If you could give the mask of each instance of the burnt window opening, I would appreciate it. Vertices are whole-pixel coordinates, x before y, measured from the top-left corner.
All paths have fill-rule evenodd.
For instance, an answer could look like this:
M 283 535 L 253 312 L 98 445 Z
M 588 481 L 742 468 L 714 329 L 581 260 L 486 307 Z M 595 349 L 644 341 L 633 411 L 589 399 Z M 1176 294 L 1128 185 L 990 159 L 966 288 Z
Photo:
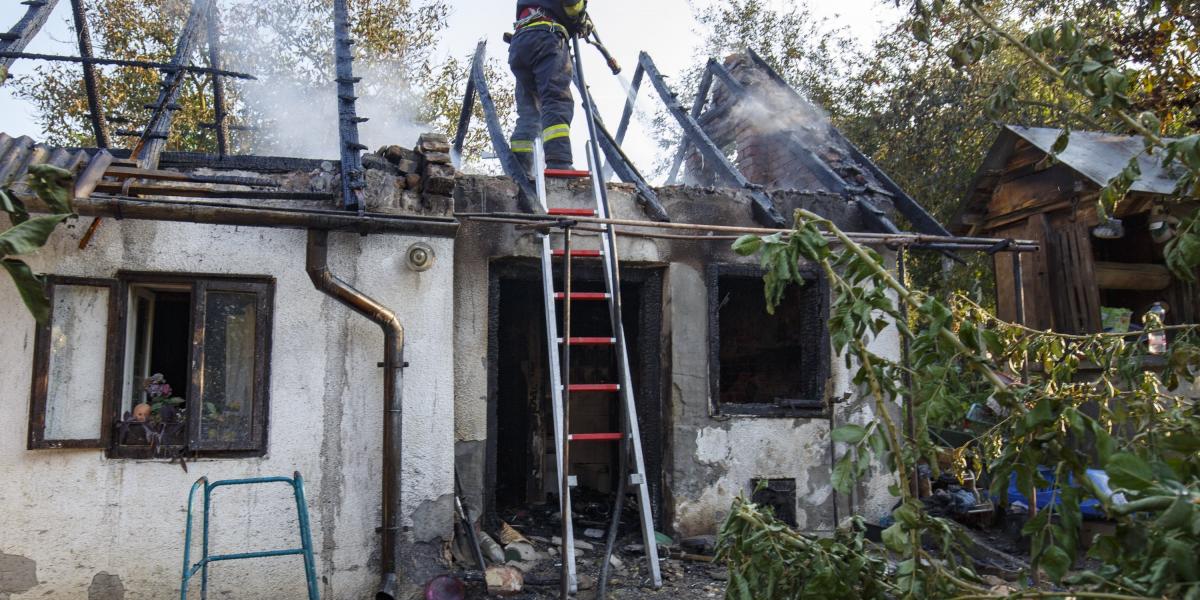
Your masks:
M 790 285 L 773 315 L 767 312 L 761 268 L 743 265 L 715 265 L 709 271 L 710 315 L 710 372 L 714 414 L 791 417 L 822 416 L 825 411 L 825 392 L 831 356 L 828 334 L 828 290 L 823 278 L 813 269 L 801 269 L 806 281 L 804 286 Z
M 123 273 L 116 279 L 51 278 L 51 293 L 58 297 L 51 321 L 38 329 L 30 423 L 30 448 L 79 447 L 105 448 L 112 458 L 172 458 L 180 456 L 260 456 L 266 451 L 267 397 L 274 284 L 271 278 L 147 273 Z

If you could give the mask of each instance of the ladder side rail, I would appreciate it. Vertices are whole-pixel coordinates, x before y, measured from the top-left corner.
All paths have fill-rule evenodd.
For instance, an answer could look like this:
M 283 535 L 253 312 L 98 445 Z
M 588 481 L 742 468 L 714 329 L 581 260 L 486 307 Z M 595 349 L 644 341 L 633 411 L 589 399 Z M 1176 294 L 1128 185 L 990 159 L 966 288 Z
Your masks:
M 559 353 L 552 257 L 552 246 L 550 236 L 547 231 L 542 237 L 541 267 L 547 349 L 551 394 L 552 416 L 554 424 L 556 469 L 561 501 L 565 506 L 570 507 L 570 492 L 569 479 L 563 459 L 563 448 L 568 443 L 563 411 L 563 395 L 565 390 Z M 544 213 L 548 211 L 548 202 L 546 194 L 544 150 L 540 136 L 534 142 L 535 196 Z M 569 510 L 563 514 L 565 534 L 562 547 L 562 557 L 568 569 L 568 580 L 572 587 L 576 586 L 575 555 L 573 536 L 573 525 Z
M 556 345 L 552 347 L 552 354 L 561 346 L 562 356 L 561 364 L 563 385 L 562 392 L 562 426 L 564 437 L 558 449 L 562 467 L 560 471 L 560 512 L 562 519 L 562 528 L 561 532 L 564 548 L 569 544 L 574 547 L 573 530 L 573 513 L 571 500 L 569 471 L 570 459 L 570 397 L 571 333 L 572 305 L 571 300 L 572 286 L 571 227 L 563 227 L 563 270 L 562 274 L 563 304 L 563 325 L 562 336 L 564 343 L 560 346 Z M 574 574 L 574 556 L 570 561 L 564 560 L 561 567 L 560 584 L 561 597 L 565 600 L 569 594 L 578 590 Z M 540 180 L 544 180 L 544 172 L 538 175 Z M 551 304 L 555 301 L 550 297 Z
M 609 301 L 610 317 L 618 355 L 618 370 L 621 396 L 630 427 L 627 433 L 635 452 L 636 467 L 643 480 L 645 476 L 641 456 L 640 436 L 636 422 L 636 408 L 633 396 L 624 330 L 621 318 L 621 304 L 618 254 L 611 224 L 605 227 L 606 232 L 601 234 L 604 249 L 604 267 L 606 283 L 610 297 Z M 585 92 L 581 94 L 585 101 L 585 114 L 590 136 L 587 146 L 589 166 L 593 173 L 592 182 L 598 217 L 608 220 L 610 211 L 606 187 L 601 178 L 595 176 L 595 170 L 600 168 L 600 153 L 594 106 L 588 93 L 577 39 L 573 39 L 576 71 L 579 85 Z M 649 518 L 649 497 L 647 487 L 643 482 L 637 486 L 642 517 L 643 543 L 652 578 L 653 586 L 658 589 L 662 584 L 653 520 Z

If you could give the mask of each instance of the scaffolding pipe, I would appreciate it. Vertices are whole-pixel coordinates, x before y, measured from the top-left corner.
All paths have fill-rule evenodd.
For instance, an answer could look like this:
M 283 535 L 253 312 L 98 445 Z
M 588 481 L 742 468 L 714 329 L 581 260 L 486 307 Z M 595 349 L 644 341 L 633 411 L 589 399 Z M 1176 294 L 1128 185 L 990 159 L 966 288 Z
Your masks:
M 401 475 L 399 465 L 402 454 L 402 424 L 403 406 L 402 395 L 404 328 L 394 312 L 331 273 L 328 263 L 328 231 L 315 229 L 308 232 L 306 259 L 306 270 L 316 289 L 380 326 L 384 334 L 384 359 L 381 365 L 384 369 L 383 393 L 384 417 L 383 422 L 382 525 L 381 560 L 382 579 L 376 595 L 376 600 L 395 600 L 398 592 L 397 557 L 404 549 L 404 541 L 400 534 L 399 517 L 401 506 Z

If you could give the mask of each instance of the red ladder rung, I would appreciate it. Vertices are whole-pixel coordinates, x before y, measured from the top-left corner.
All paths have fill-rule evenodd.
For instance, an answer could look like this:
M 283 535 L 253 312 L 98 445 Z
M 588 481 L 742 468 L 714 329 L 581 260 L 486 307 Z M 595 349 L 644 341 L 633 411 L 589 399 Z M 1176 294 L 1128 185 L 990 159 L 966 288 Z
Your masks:
M 616 339 L 612 337 L 571 337 L 568 341 L 568 345 L 611 345 L 616 343 Z M 559 338 L 559 344 L 563 343 L 562 338 Z
M 571 250 L 571 256 L 574 258 L 598 258 L 602 256 L 601 250 L 595 250 L 584 249 L 580 250 Z M 552 250 L 552 257 L 562 257 L 564 254 L 564 250 L 560 249 L 556 249 Z
M 609 298 L 609 294 L 600 292 L 575 292 L 571 293 L 571 300 L 595 301 L 602 300 L 606 300 Z M 561 292 L 555 292 L 555 299 L 562 300 L 565 295 Z
M 569 169 L 549 169 L 549 168 L 544 171 L 546 178 L 584 178 L 592 176 L 589 171 L 585 171 Z
M 619 384 L 612 383 L 610 384 L 568 384 L 568 391 L 573 392 L 615 392 L 619 391 Z
M 568 438 L 572 441 L 618 441 L 624 438 L 624 434 L 620 433 L 581 433 L 577 434 L 570 434 Z
M 596 216 L 596 211 L 593 209 L 579 208 L 551 208 L 546 212 L 550 215 L 555 216 L 577 216 L 592 217 Z

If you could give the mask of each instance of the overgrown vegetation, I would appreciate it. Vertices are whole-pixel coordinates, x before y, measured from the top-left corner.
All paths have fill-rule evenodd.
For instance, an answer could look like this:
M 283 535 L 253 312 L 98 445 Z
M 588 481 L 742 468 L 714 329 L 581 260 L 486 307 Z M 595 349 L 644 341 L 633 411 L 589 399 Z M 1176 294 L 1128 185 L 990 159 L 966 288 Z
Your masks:
M 777 302 L 785 286 L 804 283 L 793 266 L 800 260 L 820 265 L 834 292 L 830 323 L 834 351 L 844 353 L 855 383 L 875 401 L 876 422 L 843 426 L 834 432 L 835 439 L 854 447 L 837 464 L 834 484 L 844 490 L 871 468 L 867 455 L 892 474 L 891 492 L 901 500 L 892 514 L 896 523 L 883 532 L 884 545 L 901 558 L 888 581 L 905 597 L 954 597 L 965 594 L 988 597 L 992 594 L 961 555 L 960 543 L 948 521 L 928 515 L 914 496 L 910 477 L 920 463 L 938 469 L 937 450 L 929 429 L 964 420 L 970 401 L 986 388 L 1001 418 L 987 431 L 957 452 L 958 461 L 986 464 L 994 495 L 1002 496 L 1012 473 L 1026 498 L 1051 485 L 1037 467 L 1049 465 L 1057 482 L 1074 481 L 1079 486 L 1057 486 L 1063 503 L 1040 509 L 1023 530 L 1031 537 L 1033 568 L 1043 570 L 1054 582 L 1073 586 L 1069 595 L 1083 597 L 1138 598 L 1175 597 L 1200 599 L 1199 560 L 1192 548 L 1200 547 L 1200 411 L 1184 394 L 1200 372 L 1200 351 L 1193 326 L 1169 328 L 1175 337 L 1160 372 L 1142 367 L 1148 352 L 1137 336 L 1167 328 L 1153 321 L 1144 333 L 1079 336 L 1036 331 L 1001 321 L 961 295 L 949 304 L 904 286 L 888 272 L 879 253 L 854 242 L 829 221 L 813 213 L 798 210 L 792 234 L 741 238 L 734 247 L 740 254 L 760 254 L 767 269 L 766 292 L 769 302 Z M 1097 540 L 1089 554 L 1103 566 L 1067 577 L 1079 547 L 1082 501 L 1095 498 L 1118 523 L 1117 533 Z M 893 325 L 912 343 L 910 367 L 870 351 L 870 339 Z M 911 433 L 900 428 L 894 413 L 901 402 L 912 402 L 917 426 Z M 1103 465 L 1118 496 L 1105 493 L 1087 477 L 1087 468 Z M 741 547 L 760 538 L 729 534 L 726 544 Z M 796 557 L 771 562 L 784 570 Z M 1097 369 L 1095 376 L 1085 377 L 1085 366 Z
M 1141 332 L 1074 335 L 1037 331 L 999 319 L 961 292 L 941 297 L 908 287 L 890 274 L 876 250 L 855 243 L 826 219 L 802 209 L 791 234 L 740 238 L 734 250 L 763 258 L 768 303 L 778 303 L 785 286 L 804 283 L 795 266 L 800 260 L 821 266 L 833 292 L 830 326 L 833 350 L 844 355 L 855 384 L 875 401 L 875 421 L 839 427 L 833 438 L 852 447 L 835 468 L 835 485 L 843 489 L 870 472 L 872 460 L 889 474 L 898 503 L 881 540 L 897 563 L 887 575 L 887 596 L 951 598 L 1031 597 L 1200 599 L 1200 409 L 1191 397 L 1200 371 L 1197 325 L 1166 327 L 1151 314 Z M 936 62 L 943 60 L 967 81 L 987 116 L 1002 119 L 1040 109 L 1038 123 L 1063 127 L 1056 152 L 1067 146 L 1071 127 L 1113 130 L 1141 136 L 1147 152 L 1180 173 L 1178 200 L 1196 201 L 1200 179 L 1200 139 L 1196 114 L 1198 5 L 1190 0 L 1081 3 L 913 1 L 905 28 Z M 1031 539 L 1031 571 L 1016 592 L 991 589 L 964 557 L 962 542 L 947 521 L 927 514 L 910 484 L 919 464 L 938 470 L 938 450 L 929 429 L 962 421 L 975 402 L 987 402 L 998 417 L 992 426 L 955 452 L 955 469 L 986 469 L 993 495 L 1004 498 L 1011 477 L 1027 499 L 1038 489 L 1054 488 L 1057 502 L 1032 509 L 1022 532 Z M 731 558 L 731 580 L 781 580 L 799 563 L 812 575 L 837 580 L 855 578 L 862 564 L 849 559 L 812 563 L 818 541 L 801 537 L 788 547 L 769 519 L 747 528 L 742 517 L 730 519 L 722 539 L 722 555 Z M 1200 261 L 1200 217 L 1191 217 L 1165 252 L 1175 276 L 1192 281 Z M 1088 552 L 1094 566 L 1077 568 L 1084 501 L 1095 501 L 1116 525 L 1114 533 L 1096 536 Z M 870 340 L 892 326 L 911 344 L 909 364 L 898 363 L 870 351 Z M 1133 161 L 1101 194 L 1101 214 L 1110 214 L 1140 173 Z M 1166 332 L 1173 339 L 1160 361 L 1150 359 L 1144 336 Z M 883 555 L 851 538 L 838 549 L 866 559 Z M 732 585 L 727 597 L 847 597 L 797 591 L 769 596 L 748 596 Z M 906 402 L 917 415 L 911 430 L 898 426 L 896 412 Z M 771 549 L 788 548 L 773 561 L 745 560 L 763 553 L 769 537 Z M 1108 473 L 1108 490 L 1087 475 L 1094 466 Z M 906 148 L 904 134 L 894 151 L 907 158 L 923 154 Z M 938 119 L 912 118 L 912 131 Z M 998 78 L 973 79 L 991 68 Z M 879 598 L 877 591 L 849 596 Z

